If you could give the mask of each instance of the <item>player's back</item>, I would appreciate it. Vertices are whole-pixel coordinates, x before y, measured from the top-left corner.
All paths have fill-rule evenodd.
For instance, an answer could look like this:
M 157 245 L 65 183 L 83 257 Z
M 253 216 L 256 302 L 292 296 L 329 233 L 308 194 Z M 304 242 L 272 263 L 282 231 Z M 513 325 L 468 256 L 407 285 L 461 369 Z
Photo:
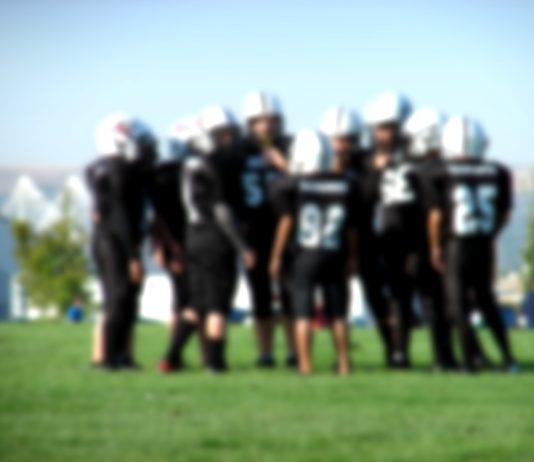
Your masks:
M 152 204 L 156 213 L 156 220 L 162 220 L 165 224 L 174 239 L 181 240 L 183 236 L 184 212 L 183 206 L 180 197 L 180 180 L 183 161 L 171 160 L 155 166 L 151 173 L 149 192 Z
M 288 203 L 286 210 L 292 211 L 295 221 L 294 243 L 296 252 L 323 252 L 342 255 L 346 248 L 346 232 L 348 227 L 355 224 L 355 217 L 358 212 L 356 184 L 352 179 L 345 175 L 333 173 L 323 173 L 314 175 L 290 178 L 285 179 L 285 196 Z
M 144 210 L 145 186 L 145 174 L 139 165 L 117 156 L 98 159 L 88 167 L 86 173 L 89 185 L 95 200 L 95 210 L 99 217 L 98 223 L 105 227 L 113 228 L 117 219 L 117 215 L 126 214 L 132 226 L 138 226 L 142 220 L 140 209 Z
M 185 212 L 187 225 L 191 226 L 204 225 L 211 225 L 215 223 L 214 210 L 214 206 L 216 202 L 220 197 L 220 186 L 213 166 L 206 156 L 199 154 L 195 154 L 186 159 L 181 178 L 181 197 Z
M 434 188 L 441 197 L 441 203 L 444 214 L 444 228 L 446 237 L 457 239 L 470 239 L 475 238 L 492 239 L 499 231 L 503 218 L 510 209 L 512 204 L 512 196 L 510 174 L 508 169 L 499 163 L 491 161 L 478 161 L 474 160 L 466 161 L 451 160 L 443 163 L 438 170 Z

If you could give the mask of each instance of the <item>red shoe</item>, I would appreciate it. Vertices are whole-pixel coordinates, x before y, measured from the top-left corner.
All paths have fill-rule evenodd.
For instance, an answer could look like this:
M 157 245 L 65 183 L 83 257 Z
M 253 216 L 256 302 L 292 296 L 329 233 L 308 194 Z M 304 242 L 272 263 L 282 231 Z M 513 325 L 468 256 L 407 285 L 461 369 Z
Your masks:
M 159 372 L 164 373 L 172 373 L 177 371 L 181 369 L 181 367 L 173 364 L 168 360 L 166 359 L 161 359 L 158 365 L 158 368 Z

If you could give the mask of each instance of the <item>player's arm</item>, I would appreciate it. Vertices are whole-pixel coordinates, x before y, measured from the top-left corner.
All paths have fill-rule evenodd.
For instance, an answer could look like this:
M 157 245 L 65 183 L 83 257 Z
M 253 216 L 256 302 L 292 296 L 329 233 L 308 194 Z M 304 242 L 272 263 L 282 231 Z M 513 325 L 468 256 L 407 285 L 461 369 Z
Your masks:
M 445 207 L 444 200 L 444 173 L 441 164 L 427 171 L 425 175 L 421 177 L 421 193 L 423 200 L 423 208 L 426 212 L 427 237 L 431 262 L 437 271 L 441 272 L 444 270 L 443 253 L 443 238 L 442 234 L 444 218 L 444 211 Z
M 274 237 L 273 245 L 269 267 L 269 273 L 274 280 L 279 279 L 280 271 L 282 260 L 292 234 L 294 226 L 295 202 L 296 183 L 292 177 L 286 177 L 275 181 L 272 185 L 269 192 L 270 201 L 279 218 Z
M 244 240 L 241 235 L 235 222 L 232 212 L 227 204 L 223 202 L 217 202 L 214 206 L 214 216 L 220 228 L 226 235 L 240 256 L 242 257 L 244 265 L 249 269 L 253 268 L 255 265 L 255 255 L 246 245 Z
M 98 200 L 99 202 L 98 192 L 96 186 L 96 182 L 94 176 L 94 166 L 92 165 L 86 169 L 85 174 L 86 183 L 91 193 L 91 219 L 93 223 L 100 223 L 100 216 L 98 212 L 99 207 Z
M 126 188 L 126 172 L 114 171 L 111 177 L 112 188 L 115 202 L 112 206 L 116 208 L 115 215 L 115 228 L 117 237 L 125 252 L 128 257 L 130 278 L 133 283 L 140 283 L 144 275 L 144 271 L 141 259 L 141 241 L 136 238 L 136 230 L 132 229 L 132 224 L 127 211 L 128 205 L 124 202 L 130 198 L 124 196 L 124 192 Z
M 443 219 L 443 214 L 441 209 L 433 206 L 428 213 L 428 239 L 430 247 L 431 262 L 437 271 L 442 272 L 444 271 L 444 267 L 442 249 L 442 244 L 441 246 L 442 238 L 441 234 Z
M 513 206 L 513 194 L 512 177 L 510 173 L 507 169 L 503 168 L 501 172 L 501 185 L 502 191 L 501 198 L 498 204 L 498 208 L 496 228 L 496 234 L 498 235 L 507 224 L 510 218 L 511 211 Z
M 262 142 L 263 148 L 262 153 L 266 161 L 281 172 L 287 172 L 288 168 L 288 163 L 287 158 L 283 151 L 274 144 L 274 140 L 269 137 Z
M 220 183 L 219 179 L 212 169 L 206 169 L 204 173 L 208 176 L 213 185 L 215 197 L 213 208 L 213 215 L 220 228 L 230 241 L 237 252 L 241 257 L 246 268 L 250 269 L 255 266 L 255 255 L 247 246 L 238 228 L 235 218 L 229 205 L 225 200 Z
M 289 212 L 280 217 L 275 234 L 275 236 L 269 267 L 269 272 L 272 278 L 276 280 L 279 279 L 282 258 L 287 247 L 293 229 L 294 223 L 293 217 Z
M 347 231 L 347 239 L 349 256 L 348 263 L 348 271 L 349 275 L 357 274 L 358 272 L 357 256 L 358 240 L 358 236 L 356 228 L 349 228 Z
M 287 172 L 288 166 L 287 160 L 282 151 L 274 146 L 271 146 L 264 149 L 263 153 L 268 162 L 281 172 Z
M 363 192 L 361 180 L 351 182 L 351 192 L 349 197 L 348 208 L 349 212 L 348 217 L 348 225 L 346 233 L 348 256 L 348 271 L 349 275 L 357 274 L 359 270 L 358 267 L 358 230 L 363 226 L 362 219 L 364 206 L 363 201 Z

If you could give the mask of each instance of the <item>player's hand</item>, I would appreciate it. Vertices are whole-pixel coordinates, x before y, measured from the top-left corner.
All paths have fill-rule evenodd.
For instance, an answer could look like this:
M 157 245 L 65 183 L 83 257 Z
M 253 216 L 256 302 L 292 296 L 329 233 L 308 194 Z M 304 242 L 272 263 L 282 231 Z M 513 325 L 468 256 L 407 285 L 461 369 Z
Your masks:
M 152 256 L 153 254 L 153 259 L 156 265 L 160 267 L 160 268 L 164 268 L 165 266 L 165 258 L 163 250 L 161 246 L 157 246 L 158 247 L 155 247 Z
M 417 256 L 412 254 L 408 256 L 405 269 L 407 274 L 413 277 L 416 275 L 417 269 Z
M 135 283 L 136 284 L 140 284 L 142 280 L 144 275 L 144 271 L 143 266 L 140 259 L 136 258 L 134 258 L 130 260 L 129 265 L 129 273 L 131 282 Z
M 242 257 L 243 263 L 246 269 L 253 269 L 256 264 L 256 256 L 254 252 L 250 250 L 246 249 L 242 254 Z
M 95 211 L 94 210 L 91 214 L 91 218 L 93 222 L 93 223 L 97 224 L 100 223 L 101 219 L 99 214 Z
M 182 274 L 184 267 L 182 260 L 181 260 L 177 258 L 173 258 L 170 262 L 168 266 L 169 269 L 173 274 L 178 275 Z
M 439 273 L 443 273 L 445 269 L 445 265 L 444 265 L 442 249 L 440 248 L 434 248 L 436 249 L 431 249 L 431 262 L 433 266 Z
M 359 270 L 359 268 L 357 260 L 354 258 L 351 259 L 350 258 L 347 264 L 347 273 L 349 276 L 356 275 L 358 274 Z
M 268 163 L 276 168 L 281 171 L 287 171 L 287 160 L 279 150 L 273 147 L 267 147 L 269 148 L 264 148 L 263 153 L 264 157 Z
M 269 268 L 269 273 L 272 279 L 275 280 L 279 280 L 280 276 L 281 264 L 281 260 L 278 258 L 274 257 L 270 259 Z

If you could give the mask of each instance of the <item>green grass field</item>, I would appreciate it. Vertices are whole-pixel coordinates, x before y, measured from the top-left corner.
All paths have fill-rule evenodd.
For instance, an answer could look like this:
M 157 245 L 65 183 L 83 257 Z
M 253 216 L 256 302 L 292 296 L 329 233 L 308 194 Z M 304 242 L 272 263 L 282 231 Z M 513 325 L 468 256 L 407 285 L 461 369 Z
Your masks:
M 328 335 L 322 331 L 316 338 L 315 356 L 318 370 L 314 377 L 304 379 L 281 367 L 273 371 L 259 371 L 251 367 L 254 357 L 251 329 L 242 327 L 232 329 L 229 352 L 232 372 L 222 377 L 210 376 L 197 366 L 196 344 L 188 352 L 190 369 L 180 375 L 162 376 L 155 372 L 155 365 L 166 343 L 166 332 L 163 326 L 143 325 L 138 328 L 138 355 L 145 368 L 140 372 L 106 373 L 89 369 L 87 357 L 91 325 L 73 326 L 52 324 L 0 325 L 0 462 L 46 461 L 144 461 L 322 461 L 534 461 L 534 335 L 527 332 L 515 332 L 512 338 L 524 371 L 515 377 L 492 372 L 473 377 L 432 374 L 427 370 L 429 356 L 426 333 L 418 332 L 414 341 L 415 370 L 410 372 L 388 372 L 381 369 L 380 349 L 373 330 L 357 331 L 353 333 L 355 372 L 346 379 L 331 374 L 332 350 Z

